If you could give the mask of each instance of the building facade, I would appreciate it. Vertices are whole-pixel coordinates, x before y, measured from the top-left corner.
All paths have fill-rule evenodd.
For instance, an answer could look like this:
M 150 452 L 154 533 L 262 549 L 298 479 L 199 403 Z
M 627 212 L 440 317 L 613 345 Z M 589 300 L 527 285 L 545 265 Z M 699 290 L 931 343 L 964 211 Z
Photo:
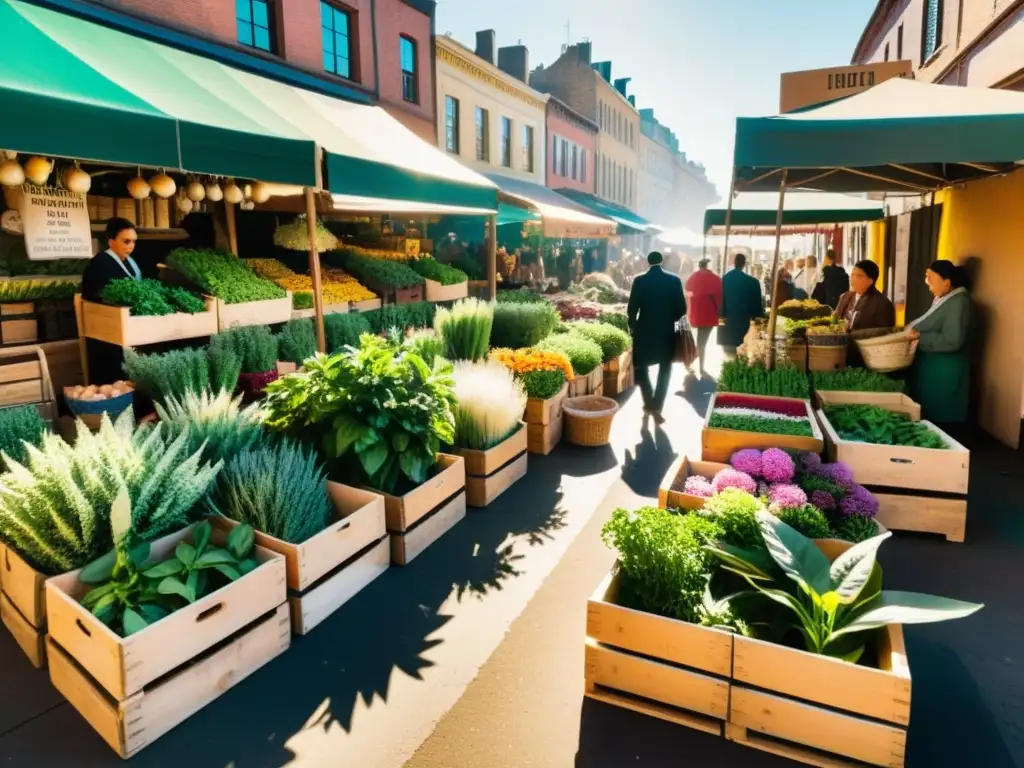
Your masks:
M 597 124 L 587 119 L 556 97 L 550 96 L 547 105 L 547 186 L 553 189 L 568 188 L 590 194 L 595 193 L 595 165 L 597 140 L 599 129 Z
M 640 113 L 639 180 L 637 213 L 648 220 L 666 227 L 675 227 L 680 216 L 683 201 L 675 198 L 675 158 L 679 151 L 678 140 L 672 131 L 656 120 L 653 109 L 641 109 Z
M 1024 3 L 1020 0 L 879 0 L 853 55 L 853 64 L 892 60 L 908 60 L 912 62 L 916 79 L 949 85 L 1004 88 L 1024 91 Z
M 368 97 L 425 140 L 436 144 L 436 127 L 432 44 L 435 10 L 434 0 L 237 0 L 93 0 L 90 5 L 103 6 L 202 40 L 234 48 L 271 63 L 283 63 L 310 76 L 323 86 L 343 86 Z
M 594 173 L 595 195 L 636 211 L 639 180 L 640 117 L 627 90 L 629 78 L 611 81 L 611 62 L 592 63 L 592 45 L 587 41 L 566 48 L 558 59 L 549 66 L 540 66 L 531 73 L 530 81 L 534 88 L 554 96 L 597 125 L 599 129 L 595 151 Z
M 678 152 L 675 157 L 674 171 L 675 181 L 674 196 L 678 218 L 674 221 L 672 225 L 685 227 L 695 232 L 702 232 L 704 212 L 707 207 L 719 201 L 722 197 L 714 185 L 707 177 L 705 167 L 689 159 L 684 152 Z
M 478 34 L 475 52 L 449 37 L 436 37 L 437 125 L 438 145 L 477 172 L 500 174 L 545 186 L 546 182 L 546 128 L 547 96 L 528 86 L 528 51 L 520 45 L 496 49 L 494 32 L 489 30 Z

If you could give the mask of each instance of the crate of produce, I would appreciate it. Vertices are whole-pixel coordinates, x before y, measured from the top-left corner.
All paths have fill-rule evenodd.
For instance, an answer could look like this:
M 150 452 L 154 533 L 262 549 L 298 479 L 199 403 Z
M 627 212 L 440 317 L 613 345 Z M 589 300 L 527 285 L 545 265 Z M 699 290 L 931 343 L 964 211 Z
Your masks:
M 544 455 L 549 455 L 562 440 L 564 429 L 564 417 L 560 415 L 554 420 L 547 424 L 527 423 L 528 451 L 533 454 Z
M 556 396 L 543 400 L 532 398 L 528 398 L 524 419 L 528 424 L 544 426 L 560 419 L 562 414 L 562 409 L 569 390 L 568 382 Z
M 194 314 L 180 313 L 157 316 L 132 316 L 128 307 L 118 307 L 87 301 L 76 295 L 75 303 L 80 335 L 124 347 L 132 347 L 178 340 L 206 337 L 218 333 L 218 308 L 215 300 L 206 299 L 206 311 Z
M 729 677 L 732 666 L 734 634 L 628 608 L 619 604 L 619 573 L 617 563 L 589 599 L 587 606 L 585 659 L 585 695 L 590 698 L 720 736 L 729 711 Z
M 289 292 L 284 298 L 229 304 L 219 298 L 215 299 L 218 325 L 218 330 L 223 331 L 234 327 L 254 325 L 269 325 L 286 322 L 292 318 L 292 296 Z
M 467 504 L 471 507 L 478 508 L 486 507 L 518 480 L 525 476 L 527 469 L 527 459 L 528 437 L 526 425 L 522 425 L 517 431 L 500 443 L 487 450 L 475 450 L 456 448 L 455 452 L 465 460 Z
M 385 571 L 390 566 L 390 545 L 386 531 L 384 497 L 379 494 L 329 481 L 327 488 L 335 510 L 331 525 L 297 545 L 259 531 L 254 532 L 257 545 L 282 555 L 285 559 L 292 627 L 295 634 L 304 635 L 312 630 Z M 238 525 L 234 521 L 219 517 L 213 519 L 218 527 L 228 530 Z
M 907 395 L 900 392 L 879 392 L 857 391 L 823 390 L 819 389 L 815 391 L 818 407 L 834 405 L 876 405 L 897 413 L 903 413 L 912 421 L 918 421 L 921 417 L 921 407 Z
M 46 354 L 41 346 L 26 346 L 4 349 L 0 349 L 0 408 L 28 405 L 35 406 L 44 421 L 51 423 L 57 419 L 57 405 Z
M 436 473 L 425 482 L 401 496 L 384 493 L 386 525 L 391 541 L 391 559 L 394 564 L 406 565 L 465 517 L 467 505 L 465 489 L 466 485 L 465 460 L 460 456 L 439 454 Z
M 729 468 L 730 464 L 705 461 L 691 461 L 687 456 L 682 455 L 671 465 L 660 485 L 658 493 L 659 507 L 667 509 L 676 509 L 693 510 L 703 508 L 706 498 L 686 492 L 686 480 L 692 476 L 701 476 L 710 480 L 721 470 Z
M 424 282 L 425 286 L 425 300 L 433 302 L 447 302 L 459 300 L 468 296 L 468 282 L 466 281 L 449 285 L 444 285 L 438 281 L 425 278 Z
M 744 448 L 764 449 L 774 447 L 821 454 L 824 447 L 822 434 L 816 420 L 809 400 L 728 393 L 714 393 L 708 406 L 702 431 L 702 461 L 727 462 L 734 452 Z

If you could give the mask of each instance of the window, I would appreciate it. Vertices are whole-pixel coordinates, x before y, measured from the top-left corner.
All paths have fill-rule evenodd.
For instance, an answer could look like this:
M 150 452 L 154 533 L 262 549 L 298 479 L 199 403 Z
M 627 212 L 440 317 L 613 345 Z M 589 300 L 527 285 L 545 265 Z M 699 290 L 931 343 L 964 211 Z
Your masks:
M 921 61 L 922 65 L 933 55 L 941 43 L 942 23 L 942 0 L 925 0 L 923 11 L 924 15 L 922 26 L 923 30 L 922 39 L 922 52 Z
M 510 118 L 501 117 L 501 163 L 503 167 L 512 168 L 511 138 L 512 134 L 512 122 Z
M 447 151 L 455 154 L 459 154 L 459 100 L 446 95 L 445 100 L 445 147 Z
M 557 176 L 559 172 L 559 149 L 560 141 L 557 135 L 553 135 L 552 150 L 552 173 Z
M 321 1 L 321 22 L 323 65 L 326 71 L 348 79 L 352 79 L 350 51 L 350 17 L 348 13 L 333 6 L 326 2 Z
M 574 181 L 578 179 L 578 146 L 573 143 L 572 148 L 571 177 Z
M 898 26 L 897 33 L 897 39 L 896 60 L 899 61 L 903 59 L 903 25 L 902 23 Z
M 523 169 L 530 173 L 534 173 L 534 128 L 525 124 L 523 127 L 522 145 L 523 155 Z
M 890 57 L 890 47 L 888 41 L 884 47 L 884 56 L 883 61 L 888 62 Z
M 272 26 L 273 10 L 271 6 L 271 0 L 235 0 L 237 36 L 239 43 L 268 52 L 274 53 Z
M 599 123 L 599 127 L 603 129 L 604 125 L 604 105 L 603 101 L 599 101 L 598 117 Z
M 477 106 L 475 116 L 476 148 L 476 159 L 479 161 L 490 162 L 489 141 L 489 111 Z
M 404 36 L 400 36 L 400 58 L 402 77 L 402 94 L 405 101 L 418 104 L 417 52 L 416 42 Z
M 580 181 L 585 183 L 587 180 L 587 152 L 586 148 L 580 148 Z
M 560 175 L 564 178 L 569 178 L 569 164 L 570 160 L 569 143 L 566 139 L 561 139 L 560 156 Z

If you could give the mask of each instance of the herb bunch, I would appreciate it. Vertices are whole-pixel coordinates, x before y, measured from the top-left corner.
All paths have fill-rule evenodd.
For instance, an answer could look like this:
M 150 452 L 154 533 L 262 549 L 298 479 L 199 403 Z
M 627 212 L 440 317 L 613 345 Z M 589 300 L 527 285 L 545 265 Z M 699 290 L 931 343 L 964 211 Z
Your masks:
M 717 391 L 759 395 L 807 399 L 811 395 L 807 375 L 793 366 L 780 366 L 769 372 L 761 361 L 750 364 L 741 356 L 723 363 L 717 386 Z
M 206 311 L 206 305 L 200 297 L 180 287 L 168 285 L 152 279 L 141 279 L 121 278 L 111 282 L 102 290 L 101 299 L 103 303 L 112 306 L 127 306 L 132 316 L 161 316 L 179 313 L 195 314 Z
M 408 262 L 409 266 L 424 278 L 436 281 L 445 286 L 463 283 L 468 281 L 468 276 L 464 271 L 446 264 L 441 263 L 430 257 L 412 260 Z
M 208 294 L 219 298 L 228 304 L 242 303 L 284 298 L 286 294 L 285 290 L 269 280 L 260 277 L 247 267 L 244 261 L 228 252 L 211 249 L 201 250 L 180 248 L 171 252 L 168 257 L 168 265 L 181 274 Z
M 872 405 L 825 406 L 824 413 L 840 437 L 845 440 L 887 445 L 896 445 L 945 450 L 949 448 L 944 439 L 921 422 L 913 422 L 904 414 L 897 413 Z

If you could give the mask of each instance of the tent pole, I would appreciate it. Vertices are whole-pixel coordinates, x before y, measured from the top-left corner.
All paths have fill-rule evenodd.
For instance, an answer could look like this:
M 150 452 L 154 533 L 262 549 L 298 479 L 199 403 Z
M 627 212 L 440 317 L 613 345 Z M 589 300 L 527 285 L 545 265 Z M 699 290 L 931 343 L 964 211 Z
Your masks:
M 768 370 L 774 370 L 775 354 L 775 332 L 777 321 L 777 313 L 780 279 L 779 262 L 786 184 L 788 169 L 783 169 L 781 179 L 776 224 L 774 256 L 772 266 L 772 298 L 770 309 L 768 328 L 768 348 L 766 366 Z
M 305 194 L 307 225 L 307 232 L 309 243 L 309 268 L 312 281 L 314 303 L 316 338 L 317 336 L 317 350 L 321 353 L 326 353 L 326 349 L 320 263 L 317 247 L 316 232 L 317 215 L 314 191 L 311 187 L 305 187 Z
M 702 259 L 707 258 L 707 233 L 705 230 L 703 237 L 702 255 Z
M 235 206 L 231 203 L 225 201 L 225 206 L 227 230 L 229 243 L 229 248 L 234 255 L 238 257 L 238 250 L 237 227 L 236 221 Z
M 722 267 L 720 272 L 723 276 L 728 268 L 729 255 L 728 246 L 732 214 L 733 198 L 735 193 L 736 177 L 735 168 L 731 180 L 728 200 L 725 217 L 725 231 L 722 255 Z
M 491 215 L 489 219 L 490 236 L 488 246 L 488 298 L 491 302 L 496 299 L 497 287 L 497 215 Z

